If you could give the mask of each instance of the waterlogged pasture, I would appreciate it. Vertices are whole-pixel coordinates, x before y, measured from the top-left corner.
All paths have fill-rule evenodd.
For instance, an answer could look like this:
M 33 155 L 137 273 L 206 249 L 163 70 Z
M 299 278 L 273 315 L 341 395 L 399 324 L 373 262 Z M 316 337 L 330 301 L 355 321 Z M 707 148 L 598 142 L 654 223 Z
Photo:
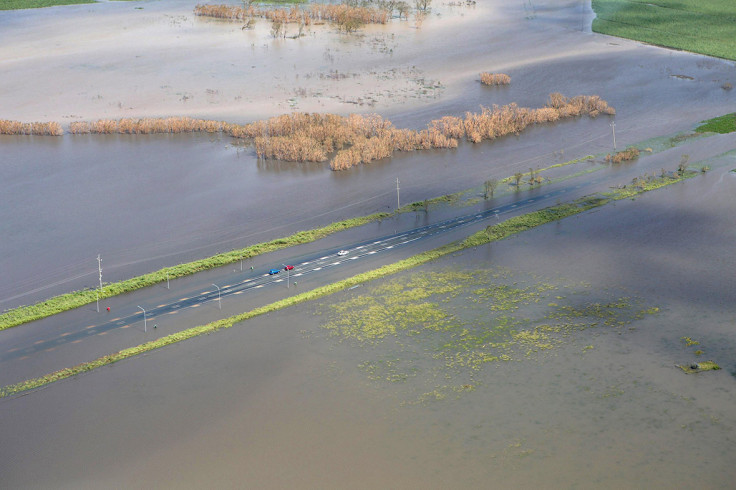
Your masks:
M 318 312 L 326 317 L 322 326 L 334 340 L 347 343 L 357 349 L 358 367 L 369 379 L 379 382 L 406 382 L 411 379 L 411 401 L 439 400 L 451 395 L 483 388 L 483 381 L 476 375 L 495 363 L 523 361 L 549 355 L 565 343 L 579 341 L 581 331 L 592 330 L 621 333 L 646 316 L 656 314 L 660 309 L 628 293 L 614 290 L 601 293 L 584 282 L 571 282 L 560 279 L 551 280 L 531 274 L 515 273 L 506 268 L 449 270 L 445 269 L 416 272 L 373 285 L 335 303 L 323 305 Z M 593 344 L 586 344 L 583 350 L 595 348 Z

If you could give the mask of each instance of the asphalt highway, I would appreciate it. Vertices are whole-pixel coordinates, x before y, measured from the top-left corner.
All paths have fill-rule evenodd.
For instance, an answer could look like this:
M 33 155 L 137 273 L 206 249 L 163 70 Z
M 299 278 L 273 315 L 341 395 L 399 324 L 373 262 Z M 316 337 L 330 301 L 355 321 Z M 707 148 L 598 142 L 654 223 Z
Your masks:
M 67 344 L 79 343 L 95 335 L 103 335 L 117 329 L 125 329 L 143 324 L 145 330 L 156 328 L 156 319 L 166 315 L 175 315 L 187 309 L 197 308 L 206 303 L 213 302 L 220 305 L 223 298 L 245 294 L 253 290 L 288 282 L 292 284 L 304 276 L 317 274 L 346 263 L 359 260 L 397 248 L 407 246 L 415 242 L 475 224 L 484 223 L 492 224 L 500 220 L 502 215 L 546 204 L 581 187 L 581 185 L 569 186 L 483 211 L 457 217 L 368 241 L 356 243 L 293 263 L 294 270 L 285 271 L 283 265 L 278 268 L 279 274 L 256 273 L 242 280 L 222 285 L 212 285 L 211 290 L 200 292 L 191 291 L 186 295 L 172 302 L 145 308 L 145 319 L 142 308 L 136 313 L 114 318 L 96 325 L 70 325 L 59 335 L 46 339 L 37 339 L 26 345 L 16 345 L 0 353 L 0 366 L 9 361 L 29 358 L 35 354 Z M 347 251 L 346 255 L 338 255 L 339 250 Z

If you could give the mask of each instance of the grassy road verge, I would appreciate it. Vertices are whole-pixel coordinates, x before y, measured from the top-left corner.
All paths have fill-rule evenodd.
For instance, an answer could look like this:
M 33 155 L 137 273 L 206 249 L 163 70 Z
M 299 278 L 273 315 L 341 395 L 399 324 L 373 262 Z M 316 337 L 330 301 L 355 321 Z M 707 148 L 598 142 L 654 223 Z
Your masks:
M 220 254 L 204 259 L 158 270 L 154 272 L 105 286 L 100 290 L 83 290 L 57 296 L 33 305 L 19 307 L 0 314 L 0 331 L 25 323 L 40 319 L 85 305 L 96 301 L 98 291 L 100 300 L 153 285 L 172 279 L 219 267 L 289 247 L 308 243 L 318 240 L 334 233 L 356 227 L 388 217 L 390 213 L 377 213 L 372 215 L 345 220 L 312 230 L 301 231 L 291 236 L 253 245 L 249 247 Z
M 464 239 L 352 277 L 302 293 L 290 297 L 253 310 L 179 332 L 87 362 L 42 376 L 0 388 L 0 398 L 6 397 L 50 384 L 54 382 L 178 342 L 229 327 L 254 317 L 329 295 L 369 281 L 407 270 L 470 247 L 474 247 L 494 242 L 530 229 L 602 206 L 612 201 L 629 198 L 642 193 L 682 181 L 697 174 L 697 172 L 688 172 L 670 177 L 639 179 L 637 185 L 618 189 L 606 194 L 590 196 L 511 218 L 503 222 L 490 226 Z

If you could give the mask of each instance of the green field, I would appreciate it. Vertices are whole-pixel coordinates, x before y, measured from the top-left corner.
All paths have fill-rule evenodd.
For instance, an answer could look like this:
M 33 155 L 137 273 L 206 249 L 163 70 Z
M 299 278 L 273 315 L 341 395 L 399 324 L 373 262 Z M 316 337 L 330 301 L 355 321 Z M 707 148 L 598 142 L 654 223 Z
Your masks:
M 0 10 L 11 10 L 50 7 L 55 6 L 78 4 L 96 3 L 96 0 L 0 0 Z
M 736 60 L 736 3 L 732 0 L 645 0 L 641 1 L 623 0 L 593 0 L 592 5 L 597 17 L 593 22 L 593 31 L 601 33 L 645 42 L 651 44 L 704 54 L 721 58 Z

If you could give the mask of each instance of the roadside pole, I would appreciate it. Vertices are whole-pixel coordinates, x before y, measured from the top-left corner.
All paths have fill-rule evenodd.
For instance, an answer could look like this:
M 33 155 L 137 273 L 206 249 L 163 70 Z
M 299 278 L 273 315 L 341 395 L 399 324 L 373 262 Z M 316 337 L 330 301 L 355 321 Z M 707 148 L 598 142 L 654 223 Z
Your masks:
M 143 311 L 144 319 L 144 333 L 147 332 L 147 323 L 146 312 L 144 308 L 140 306 L 137 307 Z

